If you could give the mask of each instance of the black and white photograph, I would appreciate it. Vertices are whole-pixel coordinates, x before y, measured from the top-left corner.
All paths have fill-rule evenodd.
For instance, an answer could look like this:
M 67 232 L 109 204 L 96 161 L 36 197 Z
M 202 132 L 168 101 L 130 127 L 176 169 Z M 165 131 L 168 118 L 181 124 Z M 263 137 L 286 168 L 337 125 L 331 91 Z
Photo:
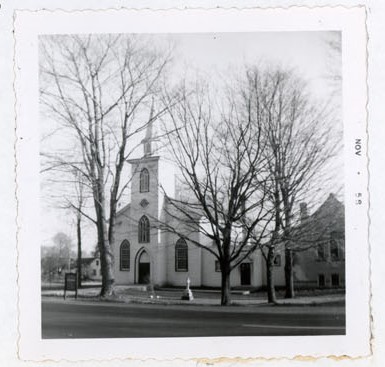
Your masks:
M 345 253 L 341 102 L 341 34 L 337 32 L 281 32 L 154 35 L 122 34 L 41 36 L 39 40 L 41 161 L 41 200 L 43 207 L 41 262 L 42 308 L 42 338 L 156 337 L 280 335 L 329 335 L 345 333 Z M 92 302 L 112 301 L 100 309 Z M 78 302 L 68 301 L 76 289 Z
M 218 353 L 230 343 L 247 349 L 241 340 L 259 343 L 258 356 L 300 355 L 301 343 L 310 344 L 302 355 L 344 355 L 350 348 L 358 353 L 366 348 L 365 342 L 357 346 L 369 330 L 365 305 L 359 315 L 354 309 L 366 301 L 366 181 L 365 158 L 362 118 L 365 113 L 364 85 L 361 89 L 362 58 L 354 55 L 350 33 L 327 23 L 329 13 L 324 13 L 325 25 L 314 27 L 246 28 L 242 31 L 215 27 L 194 28 L 178 26 L 172 31 L 164 25 L 156 30 L 109 28 L 98 30 L 84 24 L 65 32 L 70 14 L 59 14 L 57 31 L 53 32 L 54 17 L 46 24 L 37 26 L 32 44 L 26 32 L 18 47 L 33 50 L 31 84 L 26 83 L 27 68 L 20 70 L 20 146 L 22 178 L 20 201 L 20 244 L 31 240 L 30 248 L 20 247 L 21 290 L 21 310 L 30 302 L 34 305 L 28 312 L 21 312 L 22 345 L 37 339 L 38 348 L 28 345 L 31 355 L 62 356 L 60 346 L 75 356 L 131 356 L 156 344 L 159 351 L 172 345 L 202 344 L 208 339 L 220 343 L 210 353 Z M 83 343 L 108 341 L 109 348 L 82 348 Z M 271 345 L 262 352 L 270 337 L 277 341 L 276 353 Z M 27 273 L 36 281 L 29 289 Z M 355 63 L 346 65 L 348 51 Z M 362 335 L 355 334 L 361 319 Z M 361 263 L 361 274 L 352 269 Z M 20 50 L 19 60 L 28 60 Z

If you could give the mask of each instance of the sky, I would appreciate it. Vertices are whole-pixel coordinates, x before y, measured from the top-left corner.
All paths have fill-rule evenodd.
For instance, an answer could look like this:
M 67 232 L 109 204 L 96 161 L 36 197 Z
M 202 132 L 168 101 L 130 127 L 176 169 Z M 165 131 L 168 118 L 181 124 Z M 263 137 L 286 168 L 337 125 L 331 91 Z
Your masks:
M 173 46 L 173 61 L 171 73 L 171 78 L 177 80 L 187 73 L 205 75 L 212 79 L 219 78 L 225 78 L 232 73 L 239 71 L 246 65 L 270 65 L 293 69 L 299 75 L 308 83 L 310 93 L 316 98 L 323 102 L 328 101 L 336 105 L 337 115 L 341 116 L 340 105 L 340 89 L 336 88 L 336 84 L 330 82 L 330 75 L 341 75 L 341 56 L 339 52 L 331 49 L 328 41 L 335 41 L 339 39 L 340 34 L 336 32 L 261 32 L 259 33 L 173 34 L 145 35 L 159 48 Z M 52 198 L 44 197 L 46 191 L 42 190 L 42 245 L 51 245 L 53 236 L 58 232 L 64 232 L 76 241 L 76 233 L 75 218 L 65 214 L 63 210 L 52 204 Z M 94 225 L 84 220 L 84 250 L 89 251 L 94 248 L 96 240 Z M 47 127 L 50 122 L 43 116 L 40 122 Z M 44 185 L 44 176 L 42 176 L 42 188 Z M 56 144 L 52 144 L 53 150 Z
M 184 69 L 197 69 L 209 75 L 215 75 L 218 70 L 225 73 L 240 69 L 245 65 L 261 64 L 280 65 L 286 68 L 292 68 L 309 83 L 310 90 L 318 97 L 325 98 L 330 90 L 329 81 L 325 78 L 332 62 L 336 71 L 340 72 L 341 66 L 341 59 L 338 53 L 331 55 L 330 47 L 326 44 L 328 40 L 335 40 L 339 38 L 339 32 L 262 32 L 258 33 L 233 33 L 162 35 L 161 37 L 175 43 L 176 47 L 176 73 L 182 74 Z

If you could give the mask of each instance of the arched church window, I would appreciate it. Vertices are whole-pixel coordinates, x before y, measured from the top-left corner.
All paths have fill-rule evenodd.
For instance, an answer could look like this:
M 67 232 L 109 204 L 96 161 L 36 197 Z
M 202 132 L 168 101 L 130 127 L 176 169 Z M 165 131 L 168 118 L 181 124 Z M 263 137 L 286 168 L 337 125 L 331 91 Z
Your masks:
M 149 192 L 149 173 L 147 169 L 145 168 L 143 168 L 140 173 L 140 192 Z
M 128 241 L 126 240 L 125 240 L 121 243 L 120 248 L 120 269 L 121 271 L 125 271 L 130 270 L 130 245 Z
M 148 219 L 146 216 L 142 216 L 139 221 L 138 230 L 138 242 L 141 243 L 149 243 L 150 241 L 150 224 Z
M 188 247 L 186 242 L 184 239 L 180 238 L 176 243 L 175 248 L 175 270 L 181 272 L 187 272 L 188 270 Z

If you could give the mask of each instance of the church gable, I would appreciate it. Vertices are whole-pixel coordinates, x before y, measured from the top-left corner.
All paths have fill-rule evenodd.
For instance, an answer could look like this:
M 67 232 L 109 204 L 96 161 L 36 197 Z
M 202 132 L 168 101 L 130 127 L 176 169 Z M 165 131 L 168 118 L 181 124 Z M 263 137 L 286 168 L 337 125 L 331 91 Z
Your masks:
M 116 215 L 116 225 L 119 226 L 123 225 L 123 222 L 126 223 L 128 222 L 130 217 L 131 207 L 130 203 L 126 205 L 119 210 L 118 211 Z

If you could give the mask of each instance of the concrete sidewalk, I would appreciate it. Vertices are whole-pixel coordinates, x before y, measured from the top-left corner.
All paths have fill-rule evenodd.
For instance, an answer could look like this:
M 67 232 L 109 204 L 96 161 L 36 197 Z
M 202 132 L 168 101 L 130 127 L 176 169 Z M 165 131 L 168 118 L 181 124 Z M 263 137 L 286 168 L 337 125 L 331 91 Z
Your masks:
M 209 305 L 216 306 L 220 305 L 220 292 L 216 290 L 193 290 L 194 300 L 189 301 L 181 300 L 183 290 L 179 289 L 162 289 L 154 291 L 146 291 L 137 289 L 127 286 L 116 286 L 115 291 L 116 295 L 110 301 L 125 303 L 162 304 L 185 305 Z M 276 305 L 311 306 L 320 305 L 339 304 L 343 305 L 345 301 L 345 294 L 324 294 L 326 295 L 304 296 L 299 296 L 293 299 L 279 298 Z M 232 293 L 232 305 L 238 306 L 259 305 L 267 305 L 266 292 L 260 292 L 248 294 L 242 294 L 239 290 Z M 100 287 L 82 289 L 78 289 L 78 300 L 99 301 L 99 297 Z M 65 291 L 61 290 L 42 290 L 42 297 L 63 297 Z M 73 299 L 75 292 L 67 291 L 67 297 Z

